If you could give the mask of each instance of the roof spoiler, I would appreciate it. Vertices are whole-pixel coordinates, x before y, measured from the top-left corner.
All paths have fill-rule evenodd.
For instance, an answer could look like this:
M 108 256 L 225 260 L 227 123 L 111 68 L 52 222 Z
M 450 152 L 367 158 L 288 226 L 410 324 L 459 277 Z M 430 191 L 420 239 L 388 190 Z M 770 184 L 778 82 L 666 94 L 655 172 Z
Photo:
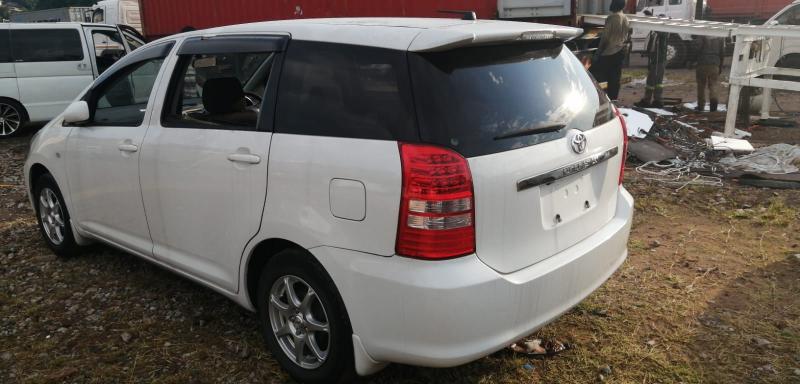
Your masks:
M 408 50 L 414 52 L 427 52 L 448 50 L 465 46 L 494 44 L 504 42 L 516 42 L 554 40 L 569 41 L 581 35 L 584 31 L 579 28 L 552 26 L 544 26 L 530 23 L 508 22 L 488 22 L 484 24 L 479 22 L 467 25 L 461 25 L 445 29 L 436 29 L 424 30 L 417 35 L 409 46 Z

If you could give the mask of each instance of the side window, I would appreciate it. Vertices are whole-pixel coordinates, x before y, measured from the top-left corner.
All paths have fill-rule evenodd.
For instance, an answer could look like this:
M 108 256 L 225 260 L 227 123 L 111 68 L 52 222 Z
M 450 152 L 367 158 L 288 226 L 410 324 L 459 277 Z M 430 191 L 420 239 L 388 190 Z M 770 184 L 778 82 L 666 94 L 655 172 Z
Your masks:
M 787 11 L 777 19 L 778 23 L 781 25 L 800 25 L 800 6 L 795 6 Z
M 262 52 L 256 53 L 191 54 L 181 56 L 170 84 L 169 106 L 164 112 L 163 125 L 171 127 L 248 130 L 256 130 L 262 102 L 273 63 L 274 53 Z
M 669 0 L 669 4 L 672 5 L 678 5 L 682 4 L 682 0 Z
M 647 2 L 646 6 L 649 7 L 663 6 L 664 4 L 664 0 L 647 0 Z
M 7 62 L 11 62 L 10 41 L 10 34 L 8 30 L 0 30 L 0 63 Z
M 130 65 L 117 73 L 93 93 L 94 106 L 93 125 L 114 126 L 140 126 L 143 121 L 148 101 L 158 73 L 164 60 L 163 58 L 157 58 Z
M 411 140 L 419 138 L 414 121 L 409 77 L 405 53 L 400 51 L 359 46 L 301 41 L 293 41 L 289 47 L 279 86 L 275 128 L 275 132 L 309 135 L 388 140 Z
M 19 29 L 17 30 L 11 30 L 12 50 L 15 62 L 47 62 L 70 61 L 80 61 L 84 59 L 83 48 L 78 30 L 72 29 Z
M 98 73 L 102 73 L 118 60 L 123 57 L 126 53 L 122 39 L 119 33 L 114 30 L 99 29 L 91 31 L 92 36 L 92 40 L 94 44 L 95 58 L 98 70 Z
M 92 18 L 92 22 L 95 23 L 104 23 L 104 10 L 102 9 L 97 9 L 93 11 Z

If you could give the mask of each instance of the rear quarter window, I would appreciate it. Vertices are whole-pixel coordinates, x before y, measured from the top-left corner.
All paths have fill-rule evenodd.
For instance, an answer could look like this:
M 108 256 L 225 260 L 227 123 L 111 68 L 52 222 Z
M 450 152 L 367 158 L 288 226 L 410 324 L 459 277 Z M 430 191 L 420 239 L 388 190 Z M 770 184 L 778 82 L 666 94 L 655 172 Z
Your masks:
M 468 157 L 490 154 L 529 146 L 561 138 L 571 129 L 587 130 L 611 120 L 614 115 L 608 99 L 579 61 L 561 42 L 537 42 L 495 46 L 470 47 L 435 53 L 411 53 L 409 58 L 417 113 L 423 142 L 430 142 L 451 148 Z M 535 131 L 545 127 L 551 127 L 534 134 L 515 135 L 516 133 Z
M 11 42 L 13 57 L 15 61 L 22 62 L 48 62 L 71 61 L 82 61 L 84 57 L 83 52 L 83 48 L 79 32 L 74 29 L 22 29 L 18 30 L 11 30 Z
M 413 105 L 408 77 L 406 54 L 400 51 L 350 45 L 301 41 L 292 41 L 288 49 L 279 85 L 275 130 L 279 133 L 386 140 L 418 140 L 413 116 Z

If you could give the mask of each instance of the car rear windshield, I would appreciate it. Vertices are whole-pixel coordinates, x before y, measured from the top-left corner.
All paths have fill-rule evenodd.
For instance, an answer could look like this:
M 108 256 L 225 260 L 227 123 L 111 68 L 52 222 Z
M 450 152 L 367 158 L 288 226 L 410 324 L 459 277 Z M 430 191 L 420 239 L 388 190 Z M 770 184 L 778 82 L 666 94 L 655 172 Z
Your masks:
M 586 130 L 611 120 L 614 115 L 607 98 L 576 57 L 559 42 L 532 42 L 508 45 L 472 47 L 432 53 L 411 53 L 409 57 L 416 107 L 423 141 L 449 147 L 468 157 L 480 156 L 529 146 L 561 138 L 571 129 Z

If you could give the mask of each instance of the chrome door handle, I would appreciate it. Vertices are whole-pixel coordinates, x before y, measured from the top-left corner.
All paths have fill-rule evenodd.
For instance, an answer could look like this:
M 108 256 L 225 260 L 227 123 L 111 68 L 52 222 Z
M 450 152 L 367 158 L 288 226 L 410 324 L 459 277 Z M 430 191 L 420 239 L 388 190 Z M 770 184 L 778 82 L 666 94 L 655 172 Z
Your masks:
M 134 153 L 132 152 L 137 152 L 139 148 L 137 145 L 131 144 L 120 144 L 118 147 L 119 150 L 125 152 L 129 152 Z
M 237 153 L 227 155 L 227 159 L 232 162 L 244 163 L 251 164 L 259 164 L 261 160 L 260 156 L 249 154 Z

